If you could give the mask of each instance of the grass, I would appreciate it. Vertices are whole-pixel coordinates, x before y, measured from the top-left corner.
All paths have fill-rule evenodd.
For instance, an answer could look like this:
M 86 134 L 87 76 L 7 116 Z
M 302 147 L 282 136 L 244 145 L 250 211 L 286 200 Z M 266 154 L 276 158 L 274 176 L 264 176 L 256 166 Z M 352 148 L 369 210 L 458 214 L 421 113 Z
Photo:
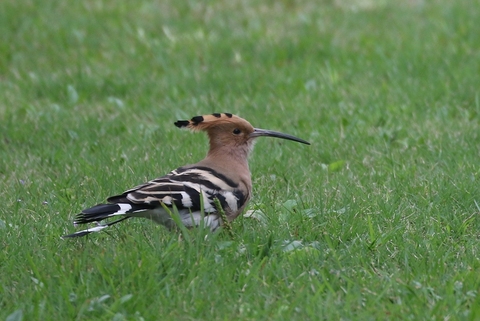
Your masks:
M 377 320 L 480 320 L 480 256 L 479 249 L 480 205 L 479 130 L 480 108 L 480 8 L 471 0 L 400 1 L 381 0 L 297 1 L 107 1 L 3 0 L 0 5 L 0 188 L 3 204 L 0 210 L 0 320 Z M 208 235 L 201 229 L 178 235 L 144 220 L 130 220 L 107 232 L 78 240 L 61 240 L 58 236 L 75 231 L 70 221 L 75 213 L 125 189 L 202 158 L 206 151 L 206 137 L 176 130 L 173 121 L 211 112 L 231 112 L 247 118 L 254 126 L 286 132 L 311 141 L 311 147 L 267 138 L 258 142 L 251 160 L 255 196 L 249 207 L 255 218 L 241 218 L 233 223 L 233 236 L 224 232 Z

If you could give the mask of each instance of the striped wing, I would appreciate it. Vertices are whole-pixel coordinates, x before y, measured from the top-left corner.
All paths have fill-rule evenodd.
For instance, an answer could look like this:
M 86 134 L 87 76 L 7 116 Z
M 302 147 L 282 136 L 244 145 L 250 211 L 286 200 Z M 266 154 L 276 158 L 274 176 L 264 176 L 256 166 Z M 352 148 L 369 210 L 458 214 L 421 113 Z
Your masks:
M 238 185 L 225 176 L 207 167 L 182 167 L 171 172 L 166 176 L 155 179 L 126 191 L 122 194 L 108 198 L 108 202 L 113 203 L 118 203 L 127 202 L 135 204 L 144 204 L 149 208 L 161 205 L 162 203 L 169 207 L 175 206 L 179 211 L 185 209 L 191 212 L 201 211 L 203 205 L 204 213 L 213 213 L 217 211 L 214 202 L 215 197 L 219 200 L 222 207 L 226 212 L 237 212 L 243 205 L 245 201 L 245 195 L 237 189 Z
M 196 226 L 203 218 L 205 225 L 214 230 L 221 224 L 219 216 L 214 214 L 217 210 L 214 200 L 218 199 L 227 216 L 231 215 L 236 216 L 246 201 L 246 196 L 238 189 L 238 185 L 229 179 L 209 167 L 183 167 L 173 171 L 167 175 L 138 186 L 119 195 L 108 198 L 109 204 L 100 204 L 84 210 L 75 217 L 74 224 L 83 224 L 98 222 L 97 226 L 63 236 L 65 238 L 84 236 L 94 232 L 98 232 L 131 217 L 142 217 L 149 218 L 171 229 L 173 223 L 170 216 L 163 208 L 162 203 L 168 207 L 176 207 L 182 223 L 188 227 Z M 105 223 L 102 221 L 115 217 L 119 218 L 112 222 Z

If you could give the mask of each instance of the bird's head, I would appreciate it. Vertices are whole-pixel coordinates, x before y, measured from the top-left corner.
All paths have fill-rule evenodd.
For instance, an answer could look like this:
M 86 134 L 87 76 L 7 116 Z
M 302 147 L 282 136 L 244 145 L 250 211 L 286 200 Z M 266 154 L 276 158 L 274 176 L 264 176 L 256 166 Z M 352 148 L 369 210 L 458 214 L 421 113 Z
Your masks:
M 255 139 L 262 136 L 275 137 L 294 141 L 309 145 L 310 143 L 294 136 L 274 131 L 255 128 L 246 120 L 230 113 L 215 113 L 210 115 L 196 116 L 189 120 L 180 120 L 174 123 L 178 128 L 187 128 L 193 131 L 206 131 L 210 140 L 210 151 L 226 147 L 228 148 L 245 150 L 247 155 L 253 147 Z

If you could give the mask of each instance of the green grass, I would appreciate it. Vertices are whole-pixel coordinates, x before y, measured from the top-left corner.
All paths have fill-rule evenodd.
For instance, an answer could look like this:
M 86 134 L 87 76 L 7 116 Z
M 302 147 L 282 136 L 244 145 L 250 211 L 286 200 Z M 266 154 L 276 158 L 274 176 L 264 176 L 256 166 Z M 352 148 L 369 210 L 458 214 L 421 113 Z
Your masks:
M 3 0 L 0 4 L 0 240 L 0 320 L 27 320 L 480 320 L 480 120 L 480 6 L 469 0 L 394 1 L 390 0 L 284 1 L 54 1 Z M 206 154 L 206 137 L 176 130 L 173 121 L 213 112 L 231 112 L 247 118 L 254 126 L 293 134 L 312 142 L 310 147 L 269 138 L 259 141 L 250 161 L 255 195 L 249 207 L 258 218 L 241 218 L 233 223 L 233 237 L 224 232 L 207 236 L 201 229 L 180 236 L 145 220 L 130 220 L 107 232 L 76 240 L 60 240 L 59 235 L 73 232 L 72 215 L 132 186 L 164 174 L 178 166 L 200 160 Z

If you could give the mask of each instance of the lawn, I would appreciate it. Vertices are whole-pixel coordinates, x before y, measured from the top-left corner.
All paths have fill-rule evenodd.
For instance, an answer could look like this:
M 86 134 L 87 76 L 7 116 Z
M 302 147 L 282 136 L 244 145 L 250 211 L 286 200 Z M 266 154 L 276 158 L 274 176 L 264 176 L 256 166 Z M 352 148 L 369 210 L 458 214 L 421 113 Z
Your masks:
M 334 0 L 226 1 L 2 0 L 0 4 L 0 190 L 3 204 L 0 208 L 0 320 L 480 320 L 480 6 L 473 0 Z M 203 158 L 208 148 L 206 136 L 178 130 L 172 122 L 214 112 L 230 112 L 245 118 L 256 127 L 285 132 L 310 141 L 311 147 L 272 138 L 260 138 L 250 160 L 254 189 L 249 215 L 232 222 L 233 235 L 223 231 L 212 234 L 201 229 L 175 233 L 144 219 L 130 220 L 87 238 L 63 240 L 59 236 L 78 230 L 71 223 L 75 214 L 129 188 Z

